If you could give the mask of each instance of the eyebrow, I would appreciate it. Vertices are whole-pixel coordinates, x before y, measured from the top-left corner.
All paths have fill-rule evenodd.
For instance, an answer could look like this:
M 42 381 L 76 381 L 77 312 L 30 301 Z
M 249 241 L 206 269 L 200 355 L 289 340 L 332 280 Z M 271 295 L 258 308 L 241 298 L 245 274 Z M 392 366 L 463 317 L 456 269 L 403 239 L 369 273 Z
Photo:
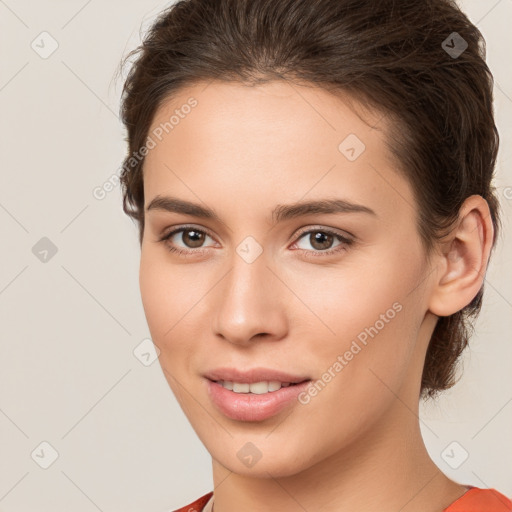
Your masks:
M 354 203 L 341 199 L 322 199 L 318 200 L 303 201 L 286 205 L 277 205 L 272 212 L 272 218 L 273 224 L 302 216 L 313 214 L 359 213 L 365 213 L 377 216 L 374 210 L 366 206 Z M 219 222 L 222 222 L 218 214 L 211 208 L 187 201 L 168 196 L 162 196 L 156 195 L 147 207 L 146 211 L 156 210 L 187 215 L 215 220 Z

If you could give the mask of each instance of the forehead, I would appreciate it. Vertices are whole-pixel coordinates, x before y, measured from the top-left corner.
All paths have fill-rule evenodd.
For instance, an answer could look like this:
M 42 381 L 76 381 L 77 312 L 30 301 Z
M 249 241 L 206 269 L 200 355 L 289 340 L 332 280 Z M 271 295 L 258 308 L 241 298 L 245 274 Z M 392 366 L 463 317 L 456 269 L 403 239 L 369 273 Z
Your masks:
M 345 131 L 350 130 L 362 139 L 367 138 L 366 133 L 373 130 L 372 138 L 384 138 L 386 120 L 382 114 L 358 102 L 346 93 L 339 92 L 335 95 L 319 87 L 298 85 L 283 81 L 274 81 L 259 85 L 245 85 L 238 82 L 222 82 L 214 80 L 210 82 L 200 82 L 180 90 L 162 104 L 155 114 L 149 132 L 159 131 L 163 137 L 170 133 L 187 135 L 187 127 L 193 126 L 194 136 L 208 139 L 231 140 L 238 144 L 243 136 L 249 133 L 254 137 L 275 137 L 278 133 L 281 143 L 286 137 L 290 140 L 299 141 L 308 135 L 321 134 L 323 138 L 328 137 L 324 145 L 329 146 L 332 140 L 335 144 Z M 363 112 L 364 120 L 360 117 Z
M 262 207 L 262 199 L 283 201 L 283 195 L 297 201 L 308 194 L 347 196 L 360 202 L 369 200 L 378 195 L 396 202 L 400 197 L 412 204 L 412 194 L 404 180 L 394 171 L 397 165 L 386 144 L 386 120 L 380 112 L 372 110 L 346 96 L 336 96 L 318 87 L 306 87 L 279 81 L 253 86 L 238 83 L 213 81 L 199 83 L 181 90 L 159 108 L 155 115 L 148 133 L 155 143 L 145 158 L 144 181 L 146 204 L 154 195 L 179 190 L 192 200 L 191 188 L 201 197 L 216 197 L 217 192 L 235 203 Z

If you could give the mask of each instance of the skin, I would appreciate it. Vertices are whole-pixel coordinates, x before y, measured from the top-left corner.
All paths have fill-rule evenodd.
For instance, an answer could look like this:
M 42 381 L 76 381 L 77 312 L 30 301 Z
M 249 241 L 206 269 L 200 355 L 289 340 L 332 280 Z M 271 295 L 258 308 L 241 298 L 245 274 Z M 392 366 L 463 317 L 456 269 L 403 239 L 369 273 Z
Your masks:
M 385 144 L 386 120 L 378 113 L 365 110 L 365 122 L 344 100 L 321 89 L 277 81 L 253 87 L 213 81 L 188 87 L 159 107 L 149 133 L 192 96 L 199 104 L 147 153 L 144 170 L 145 207 L 158 195 L 168 195 L 213 208 L 222 222 L 159 210 L 146 211 L 140 266 L 140 287 L 146 317 L 165 377 L 190 422 L 212 457 L 216 512 L 293 510 L 410 512 L 441 511 L 468 489 L 446 477 L 430 459 L 420 433 L 418 414 L 420 381 L 428 342 L 439 315 L 449 315 L 467 305 L 482 286 L 493 234 L 487 203 L 479 195 L 468 198 L 461 209 L 459 222 L 428 260 L 416 227 L 417 208 L 410 185 L 396 170 L 397 166 Z M 366 327 L 372 326 L 396 301 L 403 307 L 307 405 L 298 404 L 262 422 L 243 422 L 226 418 L 208 398 L 203 372 L 222 366 L 275 368 L 318 380 Z M 358 212 L 329 214 L 316 213 L 272 224 L 270 214 L 275 205 L 322 198 L 341 198 L 373 209 L 376 215 Z M 354 242 L 328 257 L 309 235 L 298 231 L 330 229 L 342 235 L 351 234 Z M 348 134 L 355 134 L 367 147 L 357 159 L 351 162 L 337 148 Z M 197 248 L 189 231 L 177 233 L 167 242 L 158 239 L 173 228 L 188 225 L 211 232 Z M 237 254 L 237 246 L 250 235 L 264 251 L 250 264 Z M 249 469 L 236 454 L 249 441 L 261 452 L 261 459 Z M 169 251 L 168 245 L 191 251 L 186 257 Z M 334 236 L 328 250 L 341 244 Z

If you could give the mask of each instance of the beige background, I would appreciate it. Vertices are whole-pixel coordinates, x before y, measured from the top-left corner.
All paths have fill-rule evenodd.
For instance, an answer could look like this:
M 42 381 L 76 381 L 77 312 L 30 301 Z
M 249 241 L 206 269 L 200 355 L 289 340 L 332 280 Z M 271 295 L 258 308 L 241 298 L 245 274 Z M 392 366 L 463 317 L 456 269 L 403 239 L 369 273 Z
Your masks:
M 56 1 L 0 0 L 0 142 L 1 146 L 0 197 L 1 260 L 0 271 L 0 510 L 5 512 L 88 511 L 163 512 L 184 505 L 212 489 L 210 457 L 196 437 L 168 387 L 157 361 L 146 367 L 133 352 L 149 335 L 138 290 L 139 251 L 136 227 L 122 211 L 120 189 L 107 183 L 117 174 L 125 151 L 124 133 L 117 117 L 122 79 L 113 80 L 120 58 L 138 44 L 140 35 L 168 2 L 153 0 L 80 0 Z M 512 77 L 510 66 L 512 0 L 465 0 L 460 4 L 485 35 L 488 46 L 488 62 L 496 78 L 495 101 L 497 122 L 502 140 L 497 183 L 503 208 L 505 240 L 501 240 L 487 276 L 485 302 L 472 344 L 464 360 L 464 378 L 434 406 L 424 407 L 421 419 L 428 450 L 440 468 L 457 481 L 482 487 L 495 487 L 512 497 L 512 342 L 512 235 L 512 188 L 511 155 Z M 42 59 L 41 52 L 52 50 L 53 40 L 59 45 L 52 55 Z M 105 197 L 98 200 L 93 192 L 104 185 Z M 59 457 L 46 469 L 40 467 L 51 463 L 54 449 Z

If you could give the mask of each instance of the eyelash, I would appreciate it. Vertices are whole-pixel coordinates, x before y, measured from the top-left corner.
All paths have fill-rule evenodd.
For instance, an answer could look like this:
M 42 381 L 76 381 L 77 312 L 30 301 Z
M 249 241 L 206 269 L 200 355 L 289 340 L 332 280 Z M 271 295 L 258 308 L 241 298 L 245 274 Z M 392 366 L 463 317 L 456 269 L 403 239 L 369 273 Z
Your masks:
M 323 228 L 314 228 L 300 232 L 297 236 L 297 242 L 305 235 L 318 232 L 334 236 L 341 244 L 332 249 L 311 251 L 312 250 L 300 249 L 295 249 L 303 252 L 306 257 L 325 257 L 346 251 L 348 247 L 354 243 L 354 240 L 346 237 L 337 232 Z M 171 252 L 184 256 L 192 256 L 196 254 L 206 252 L 204 248 L 192 249 L 187 250 L 175 247 L 168 243 L 171 237 L 178 233 L 187 231 L 188 230 L 207 235 L 212 238 L 214 238 L 208 231 L 191 226 L 182 226 L 182 227 L 175 229 L 159 238 L 158 242 L 165 243 L 166 248 Z

